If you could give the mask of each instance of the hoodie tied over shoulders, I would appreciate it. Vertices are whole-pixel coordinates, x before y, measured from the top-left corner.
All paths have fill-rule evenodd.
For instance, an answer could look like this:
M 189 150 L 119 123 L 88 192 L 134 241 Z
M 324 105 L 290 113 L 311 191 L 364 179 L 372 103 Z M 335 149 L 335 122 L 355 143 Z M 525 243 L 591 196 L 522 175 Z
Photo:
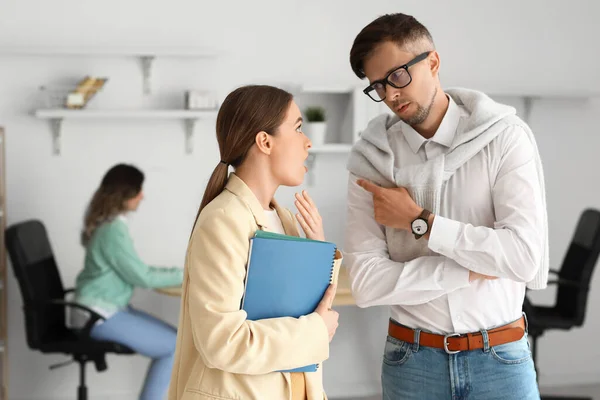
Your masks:
M 439 213 L 442 187 L 462 165 L 483 149 L 502 132 L 511 126 L 517 125 L 521 127 L 533 144 L 537 148 L 534 136 L 529 127 L 517 116 L 514 108 L 496 102 L 481 92 L 460 88 L 445 90 L 456 104 L 465 108 L 469 116 L 460 120 L 454 140 L 447 153 L 441 155 L 422 163 L 395 169 L 395 156 L 388 140 L 388 135 L 399 133 L 402 125 L 396 115 L 383 114 L 371 120 L 350 153 L 347 167 L 350 172 L 384 187 L 406 187 L 417 204 L 435 214 Z M 536 151 L 536 161 L 544 210 L 544 225 L 545 239 L 543 252 L 537 274 L 526 286 L 530 289 L 544 289 L 547 285 L 549 265 L 548 234 L 544 177 L 540 158 Z

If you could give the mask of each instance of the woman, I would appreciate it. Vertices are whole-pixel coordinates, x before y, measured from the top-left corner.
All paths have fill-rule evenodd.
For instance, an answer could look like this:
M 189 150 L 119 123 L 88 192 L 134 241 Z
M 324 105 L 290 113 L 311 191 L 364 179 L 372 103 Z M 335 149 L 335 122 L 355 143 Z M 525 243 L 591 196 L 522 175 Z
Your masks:
M 331 285 L 314 313 L 298 318 L 276 318 L 249 322 L 240 307 L 249 252 L 249 239 L 260 229 L 298 236 L 294 215 L 288 210 L 279 207 L 273 197 L 279 185 L 296 186 L 302 184 L 306 169 L 304 165 L 311 143 L 303 133 L 301 113 L 288 92 L 269 86 L 246 86 L 237 89 L 228 95 L 219 111 L 216 128 L 221 160 L 213 172 L 206 189 L 189 243 L 184 275 L 182 302 L 175 362 L 169 393 L 169 400 L 259 399 L 264 400 L 321 400 L 325 397 L 322 385 L 322 367 L 311 373 L 290 373 L 274 372 L 322 362 L 328 358 L 329 344 L 337 327 L 338 314 L 330 309 L 336 288 Z M 297 218 L 309 239 L 325 240 L 321 218 L 309 195 L 296 195 Z M 228 166 L 234 167 L 234 173 L 228 176 Z M 336 268 L 342 262 L 338 253 Z
M 129 306 L 134 287 L 153 288 L 173 286 L 182 284 L 183 273 L 181 268 L 170 268 L 150 267 L 137 256 L 128 230 L 126 213 L 136 211 L 143 197 L 142 187 L 144 176 L 141 171 L 130 165 L 118 164 L 107 172 L 89 205 L 85 216 L 82 242 L 86 250 L 84 270 L 78 275 L 76 282 L 76 301 L 92 309 L 106 319 L 97 322 L 90 332 L 92 338 L 120 343 L 143 355 L 152 359 L 140 397 L 141 400 L 162 400 L 167 392 L 171 372 L 176 341 L 176 329 L 162 321 Z M 90 315 L 77 313 L 73 317 L 73 324 L 77 327 L 83 327 Z

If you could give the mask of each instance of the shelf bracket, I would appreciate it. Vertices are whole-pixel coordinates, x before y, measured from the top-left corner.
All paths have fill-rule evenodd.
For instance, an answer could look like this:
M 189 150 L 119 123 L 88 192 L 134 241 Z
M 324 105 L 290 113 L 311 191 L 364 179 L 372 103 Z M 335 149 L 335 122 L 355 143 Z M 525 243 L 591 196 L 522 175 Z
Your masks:
M 186 153 L 189 154 L 193 153 L 193 147 L 194 145 L 193 140 L 193 136 L 196 124 L 198 120 L 196 119 L 186 119 L 184 120 L 185 128 L 185 145 Z
M 152 89 L 151 81 L 152 77 L 152 69 L 155 58 L 154 56 L 141 56 L 140 59 L 143 75 L 143 94 L 148 95 L 151 93 Z
M 60 155 L 61 151 L 61 134 L 63 118 L 54 118 L 50 120 L 50 125 L 53 138 L 53 151 L 54 155 Z
M 523 119 L 525 123 L 529 125 L 530 124 L 530 120 L 533 104 L 533 100 L 534 102 L 535 98 L 531 96 L 526 96 L 524 97 L 523 98 L 523 107 L 524 105 L 523 114 Z
M 314 185 L 314 168 L 316 159 L 316 155 L 311 153 L 310 152 L 306 161 L 306 166 L 308 170 L 308 172 L 306 176 L 306 185 L 310 187 Z

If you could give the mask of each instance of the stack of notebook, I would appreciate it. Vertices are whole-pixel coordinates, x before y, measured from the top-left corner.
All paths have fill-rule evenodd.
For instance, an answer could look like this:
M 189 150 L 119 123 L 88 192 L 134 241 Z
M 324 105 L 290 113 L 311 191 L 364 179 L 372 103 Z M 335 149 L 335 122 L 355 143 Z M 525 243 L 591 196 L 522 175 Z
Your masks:
M 335 281 L 334 261 L 337 247 L 332 243 L 261 231 L 257 231 L 251 240 L 245 291 L 242 301 L 242 309 L 246 311 L 249 320 L 283 317 L 299 317 L 314 312 L 330 283 Z M 317 370 L 317 364 L 311 365 L 281 372 L 313 372 Z

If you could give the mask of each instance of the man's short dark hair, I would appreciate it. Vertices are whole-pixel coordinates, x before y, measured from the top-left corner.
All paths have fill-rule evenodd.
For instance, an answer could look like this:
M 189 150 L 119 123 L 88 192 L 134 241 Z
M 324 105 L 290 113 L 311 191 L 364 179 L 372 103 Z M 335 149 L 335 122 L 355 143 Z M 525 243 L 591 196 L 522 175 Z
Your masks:
M 365 78 L 364 68 L 363 65 L 364 61 L 379 44 L 386 41 L 390 41 L 395 43 L 407 51 L 415 54 L 415 56 L 426 51 L 430 51 L 435 49 L 432 37 L 426 27 L 419 22 L 412 16 L 400 13 L 394 14 L 386 14 L 376 19 L 366 26 L 356 37 L 350 52 L 350 63 L 353 71 L 361 79 Z

